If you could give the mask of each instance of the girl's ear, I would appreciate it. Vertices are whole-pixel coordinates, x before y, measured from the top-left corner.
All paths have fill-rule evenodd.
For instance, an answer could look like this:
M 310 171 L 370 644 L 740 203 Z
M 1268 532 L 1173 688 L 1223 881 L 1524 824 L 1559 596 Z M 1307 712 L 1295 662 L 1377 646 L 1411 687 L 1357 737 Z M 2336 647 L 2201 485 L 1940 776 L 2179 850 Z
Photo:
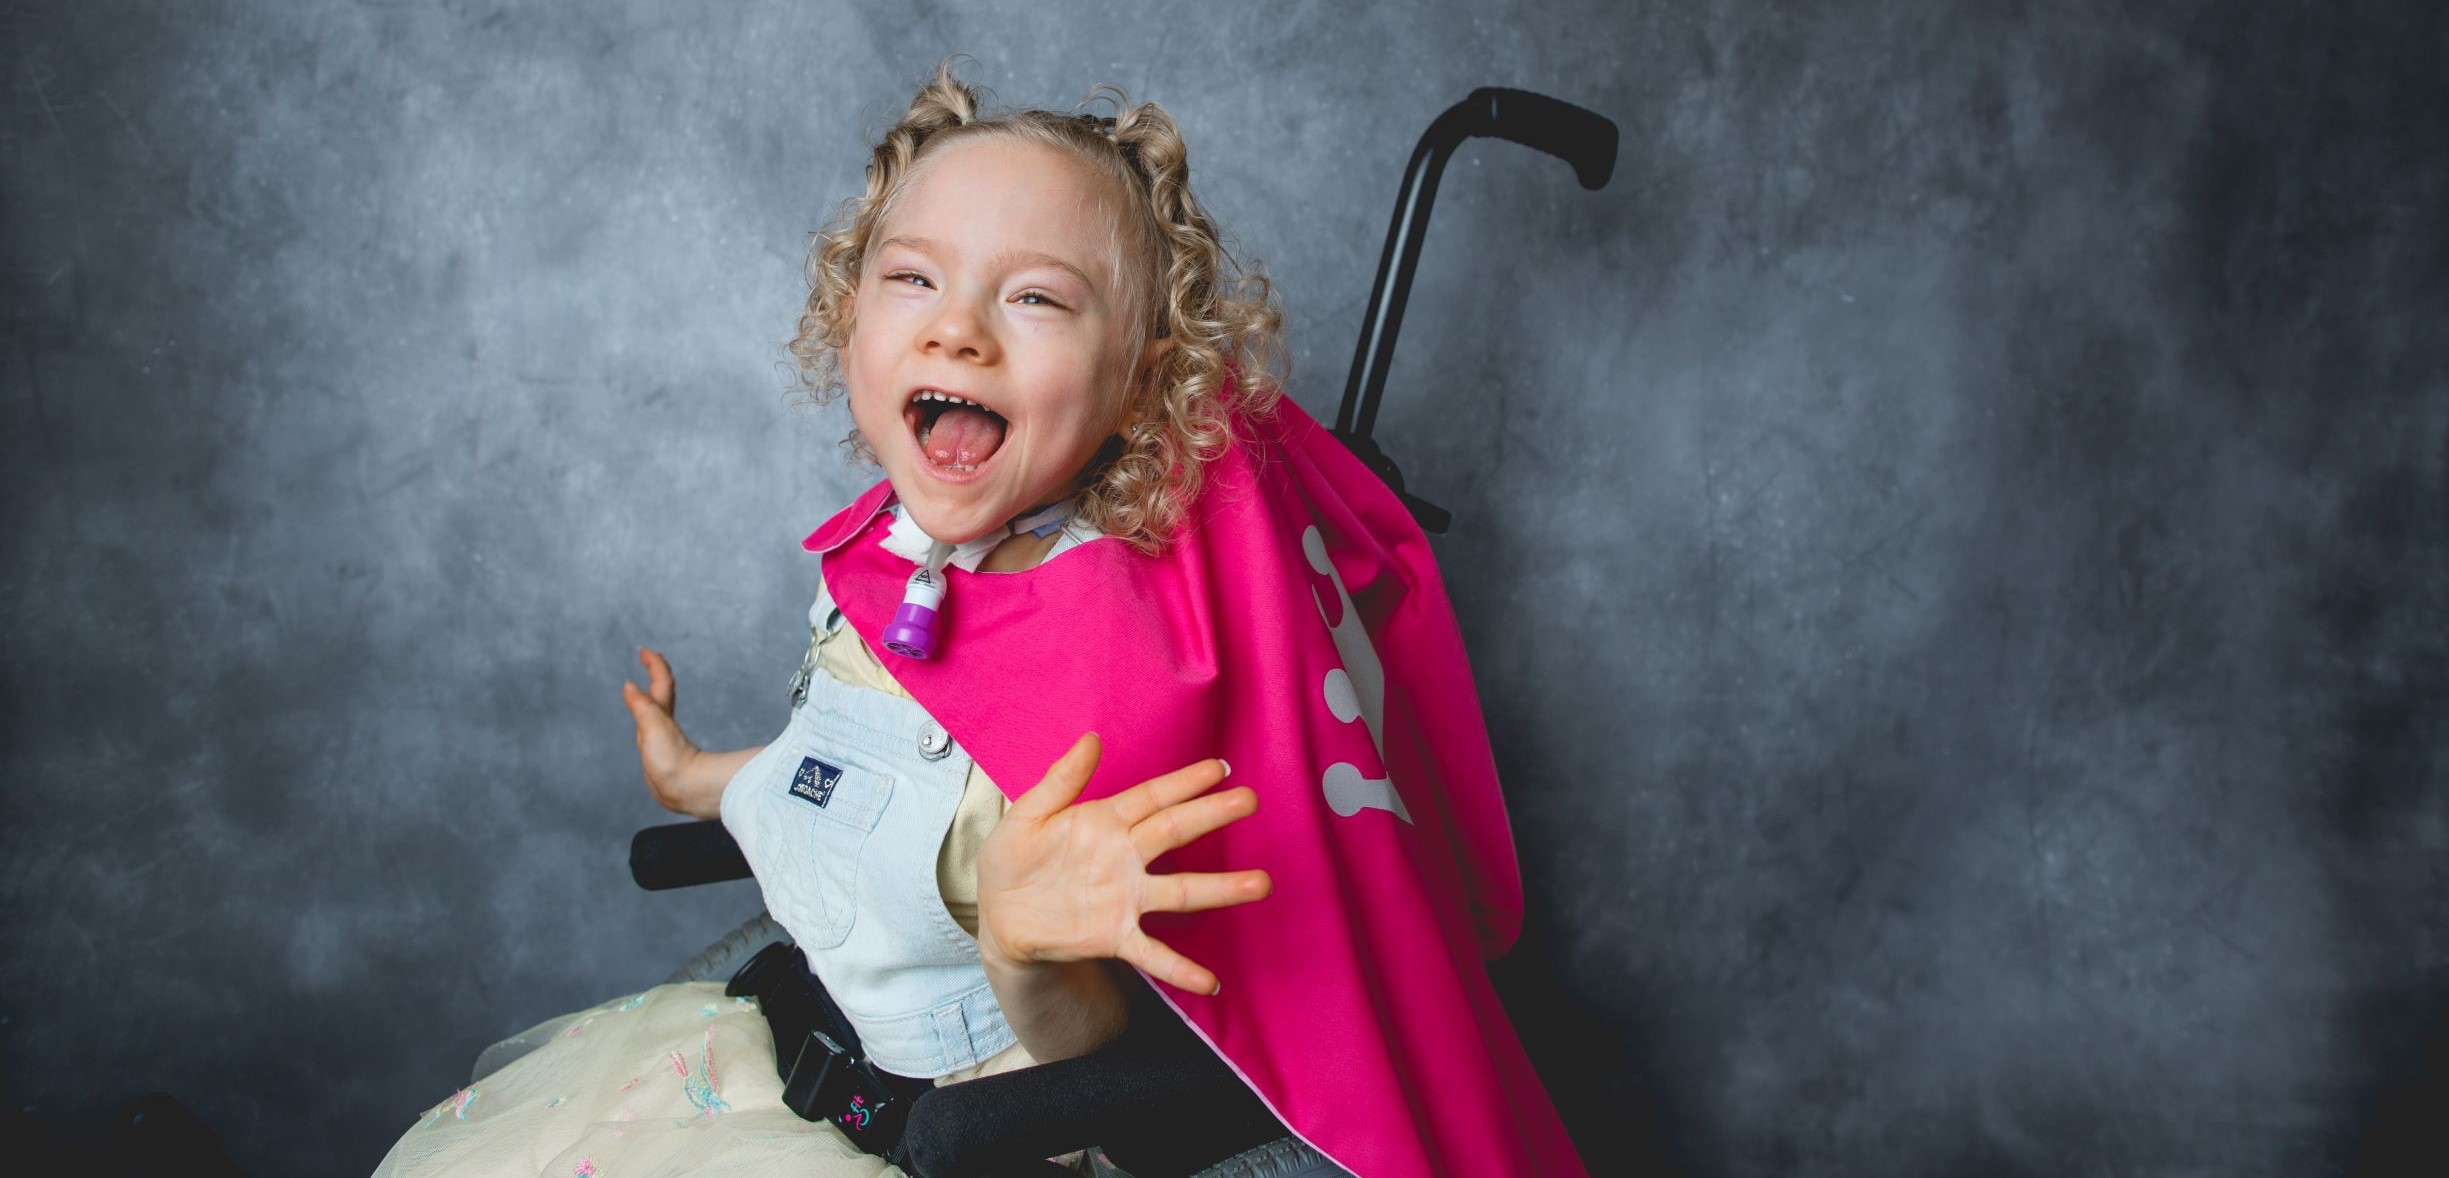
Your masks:
M 1142 378 L 1173 348 L 1175 341 L 1169 337 L 1160 336 L 1151 338 L 1140 354 L 1137 372 Z

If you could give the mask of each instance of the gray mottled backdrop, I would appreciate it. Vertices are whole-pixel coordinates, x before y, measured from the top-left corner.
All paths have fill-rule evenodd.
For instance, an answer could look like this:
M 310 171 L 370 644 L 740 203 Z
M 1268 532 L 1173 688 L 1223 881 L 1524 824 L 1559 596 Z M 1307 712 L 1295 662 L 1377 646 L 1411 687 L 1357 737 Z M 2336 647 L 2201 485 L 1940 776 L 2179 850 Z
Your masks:
M 19 1120 L 88 1125 L 149 1088 L 175 1093 L 258 1175 L 358 1174 L 500 1034 L 653 981 L 757 902 L 748 885 L 649 896 L 625 882 L 627 834 L 662 817 L 640 786 L 617 686 L 640 642 L 672 653 L 695 735 L 728 747 L 778 726 L 813 571 L 794 541 L 867 479 L 838 458 L 839 412 L 792 408 L 783 363 L 807 234 L 857 182 L 864 141 L 948 51 L 1009 100 L 1061 104 L 1110 79 L 1182 117 L 1204 196 L 1282 285 L 1303 405 L 1333 412 L 1401 164 L 1432 113 L 1483 83 L 1542 90 L 1612 115 L 1625 131 L 1617 180 L 1593 195 L 1552 160 L 1485 140 L 1459 153 L 1445 183 L 1379 436 L 1458 526 L 1439 542 L 1512 798 L 1533 911 L 1525 947 L 1500 970 L 1519 1022 L 1596 1171 L 1672 1166 L 1695 1175 L 2293 1175 L 2378 1172 L 2392 1147 L 2438 1148 L 2449 1057 L 2449 508 L 2449 19 L 2437 3 L 1600 4 L 859 6 L 760 4 L 16 4 L 5 22 L 5 352 L 0 354 L 0 1099 Z

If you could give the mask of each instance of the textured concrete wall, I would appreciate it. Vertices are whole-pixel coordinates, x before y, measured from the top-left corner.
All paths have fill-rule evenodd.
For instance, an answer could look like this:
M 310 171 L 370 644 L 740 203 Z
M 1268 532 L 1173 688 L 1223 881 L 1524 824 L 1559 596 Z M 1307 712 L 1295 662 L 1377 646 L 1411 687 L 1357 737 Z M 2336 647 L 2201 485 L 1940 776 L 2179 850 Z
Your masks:
M 1441 545 L 1516 808 L 1533 928 L 1502 977 L 1594 1168 L 1672 1165 L 1694 1175 L 2307 1175 L 2370 1169 L 2390 1141 L 2435 1145 L 2449 996 L 2449 232 L 2449 20 L 2437 4 L 2077 3 L 1700 3 L 1226 7 L 591 3 L 18 5 L 5 22 L 5 348 L 0 367 L 0 1102 L 69 1125 L 157 1087 L 185 1099 L 256 1174 L 362 1173 L 494 1036 L 650 982 L 756 903 L 747 885 L 647 896 L 625 883 L 625 837 L 660 816 L 640 787 L 615 687 L 639 642 L 673 654 L 691 727 L 709 745 L 754 742 L 778 724 L 811 576 L 793 541 L 866 480 L 835 455 L 840 415 L 790 408 L 782 362 L 806 235 L 857 180 L 863 142 L 941 54 L 966 49 L 1007 99 L 1060 104 L 1109 79 L 1181 116 L 1205 197 L 1282 284 L 1303 404 L 1333 411 L 1401 164 L 1431 114 L 1483 83 L 1542 90 L 1612 115 L 1625 131 L 1617 181 L 1588 194 L 1558 164 L 1501 142 L 1466 146 L 1447 174 L 1379 435 L 1420 492 L 1459 514 Z

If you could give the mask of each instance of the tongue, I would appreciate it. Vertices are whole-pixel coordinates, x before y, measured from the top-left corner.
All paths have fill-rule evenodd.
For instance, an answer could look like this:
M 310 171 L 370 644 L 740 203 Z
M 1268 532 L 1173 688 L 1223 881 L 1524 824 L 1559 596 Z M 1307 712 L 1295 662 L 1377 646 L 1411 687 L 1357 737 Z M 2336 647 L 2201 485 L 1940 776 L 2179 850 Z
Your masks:
M 925 447 L 930 458 L 942 465 L 973 466 L 985 461 L 1000 447 L 1005 437 L 1005 423 L 1001 418 L 985 411 L 956 405 L 942 411 L 928 432 Z

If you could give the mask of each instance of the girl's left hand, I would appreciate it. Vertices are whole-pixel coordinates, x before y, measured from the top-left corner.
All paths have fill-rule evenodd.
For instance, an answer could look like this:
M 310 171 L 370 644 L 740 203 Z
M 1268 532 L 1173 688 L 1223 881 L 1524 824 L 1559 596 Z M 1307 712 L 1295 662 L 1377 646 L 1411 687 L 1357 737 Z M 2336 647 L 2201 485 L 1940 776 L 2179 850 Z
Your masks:
M 1253 902 L 1269 894 L 1272 880 L 1264 870 L 1150 875 L 1144 868 L 1155 858 L 1255 812 L 1257 795 L 1247 786 L 1208 794 L 1230 771 L 1221 759 L 1204 760 L 1097 801 L 1075 804 L 1100 756 L 1100 741 L 1090 732 L 1053 765 L 1041 782 L 1013 802 L 982 846 L 978 862 L 981 954 L 990 961 L 1012 965 L 1118 958 L 1179 989 L 1204 995 L 1218 991 L 1216 975 L 1140 930 L 1143 913 L 1196 911 Z

